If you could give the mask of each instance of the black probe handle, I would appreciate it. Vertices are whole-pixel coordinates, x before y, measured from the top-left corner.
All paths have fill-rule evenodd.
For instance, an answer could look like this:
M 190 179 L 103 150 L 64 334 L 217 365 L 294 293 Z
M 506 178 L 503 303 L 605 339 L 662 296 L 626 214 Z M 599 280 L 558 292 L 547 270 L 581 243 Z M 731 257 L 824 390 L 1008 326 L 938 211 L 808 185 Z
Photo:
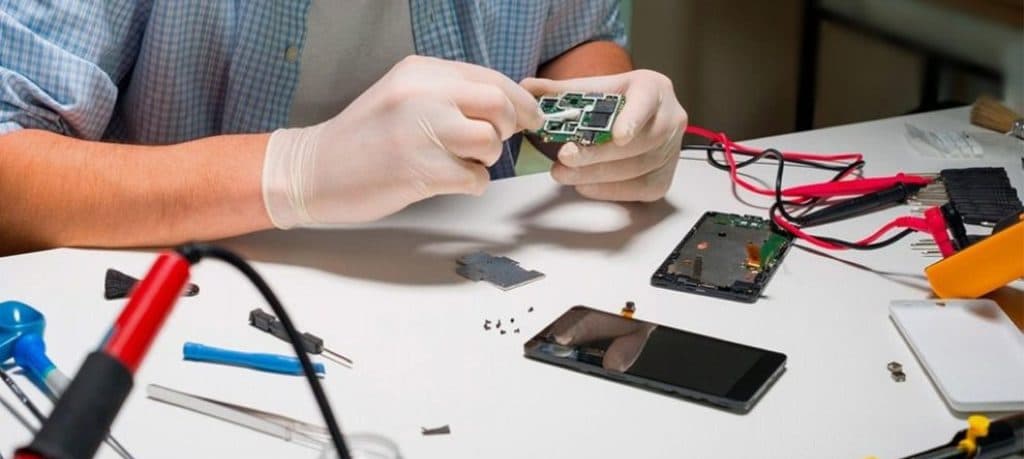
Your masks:
M 103 441 L 109 434 L 109 429 L 133 386 L 132 374 L 124 364 L 108 354 L 97 351 L 89 355 L 68 387 L 58 400 L 51 414 L 33 440 L 27 447 L 18 450 L 18 454 L 27 453 L 49 459 L 85 459 L 93 457 Z
M 844 219 L 871 212 L 906 201 L 914 193 L 921 187 L 917 185 L 909 185 L 898 183 L 892 187 L 841 202 L 815 212 L 804 215 L 798 218 L 796 222 L 805 227 L 813 226 Z
M 272 315 L 258 308 L 250 311 L 249 321 L 250 325 L 262 331 L 266 332 L 279 339 L 286 342 L 290 342 L 287 333 L 279 320 Z M 301 336 L 303 348 L 307 353 L 316 355 L 323 353 L 324 345 L 322 339 L 308 333 L 302 333 Z

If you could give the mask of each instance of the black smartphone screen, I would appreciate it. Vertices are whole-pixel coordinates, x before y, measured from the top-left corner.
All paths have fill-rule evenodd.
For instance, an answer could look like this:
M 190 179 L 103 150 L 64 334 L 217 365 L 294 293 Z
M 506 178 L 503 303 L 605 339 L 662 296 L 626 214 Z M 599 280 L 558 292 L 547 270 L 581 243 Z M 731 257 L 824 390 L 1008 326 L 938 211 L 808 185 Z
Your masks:
M 771 382 L 782 373 L 787 357 L 783 354 L 629 318 L 576 305 L 525 344 L 525 350 L 528 357 L 626 382 L 703 400 L 738 411 L 748 411 Z

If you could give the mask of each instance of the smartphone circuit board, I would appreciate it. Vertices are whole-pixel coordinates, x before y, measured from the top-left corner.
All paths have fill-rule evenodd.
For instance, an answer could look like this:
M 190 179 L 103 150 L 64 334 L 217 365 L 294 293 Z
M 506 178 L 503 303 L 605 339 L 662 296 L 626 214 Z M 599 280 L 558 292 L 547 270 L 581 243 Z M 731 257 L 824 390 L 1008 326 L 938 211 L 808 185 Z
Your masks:
M 652 285 L 669 289 L 752 303 L 758 299 L 791 245 L 792 238 L 772 231 L 769 221 L 758 217 L 707 211 L 663 262 L 651 278 Z
M 602 144 L 612 140 L 611 130 L 614 122 L 625 102 L 625 98 L 619 94 L 597 93 L 567 92 L 557 96 L 542 96 L 538 102 L 540 109 L 545 116 L 544 126 L 535 133 L 545 142 L 564 143 L 573 142 L 584 146 Z

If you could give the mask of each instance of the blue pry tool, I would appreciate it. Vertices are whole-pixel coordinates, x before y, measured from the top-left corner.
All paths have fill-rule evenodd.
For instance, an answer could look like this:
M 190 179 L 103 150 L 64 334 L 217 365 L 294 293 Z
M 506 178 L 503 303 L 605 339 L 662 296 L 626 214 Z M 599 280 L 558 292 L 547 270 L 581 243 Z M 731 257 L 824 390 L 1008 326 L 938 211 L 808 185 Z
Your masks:
M 60 371 L 47 356 L 43 336 L 45 328 L 45 315 L 27 304 L 17 301 L 0 302 L 0 365 L 13 358 L 16 364 L 23 369 L 30 381 L 49 392 L 48 397 L 55 402 L 70 383 L 70 379 Z M 129 459 L 133 457 L 115 438 L 109 435 L 105 441 L 123 458 Z
M 301 364 L 296 357 L 265 353 L 251 353 L 219 348 L 192 342 L 186 342 L 183 347 L 183 355 L 185 360 L 206 362 L 230 365 L 283 374 L 298 375 L 303 375 Z M 313 363 L 314 371 L 319 375 L 325 375 L 325 368 L 323 363 Z
M 55 374 L 56 366 L 46 355 L 43 334 L 45 327 L 45 318 L 42 313 L 24 303 L 16 301 L 0 302 L 0 364 L 12 358 L 16 364 L 24 370 L 27 377 L 35 384 L 48 389 L 58 395 L 65 387 L 68 379 L 57 371 Z

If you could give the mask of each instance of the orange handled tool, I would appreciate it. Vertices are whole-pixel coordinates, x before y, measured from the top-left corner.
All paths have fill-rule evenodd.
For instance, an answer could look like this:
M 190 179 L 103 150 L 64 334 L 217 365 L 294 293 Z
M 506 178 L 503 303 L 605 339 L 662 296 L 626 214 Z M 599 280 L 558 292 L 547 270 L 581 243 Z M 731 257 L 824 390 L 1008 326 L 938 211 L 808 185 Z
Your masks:
M 989 236 L 962 249 L 925 269 L 927 277 L 935 293 L 941 298 L 977 298 L 1019 278 L 1024 277 L 1024 213 L 1020 213 L 1011 223 Z

